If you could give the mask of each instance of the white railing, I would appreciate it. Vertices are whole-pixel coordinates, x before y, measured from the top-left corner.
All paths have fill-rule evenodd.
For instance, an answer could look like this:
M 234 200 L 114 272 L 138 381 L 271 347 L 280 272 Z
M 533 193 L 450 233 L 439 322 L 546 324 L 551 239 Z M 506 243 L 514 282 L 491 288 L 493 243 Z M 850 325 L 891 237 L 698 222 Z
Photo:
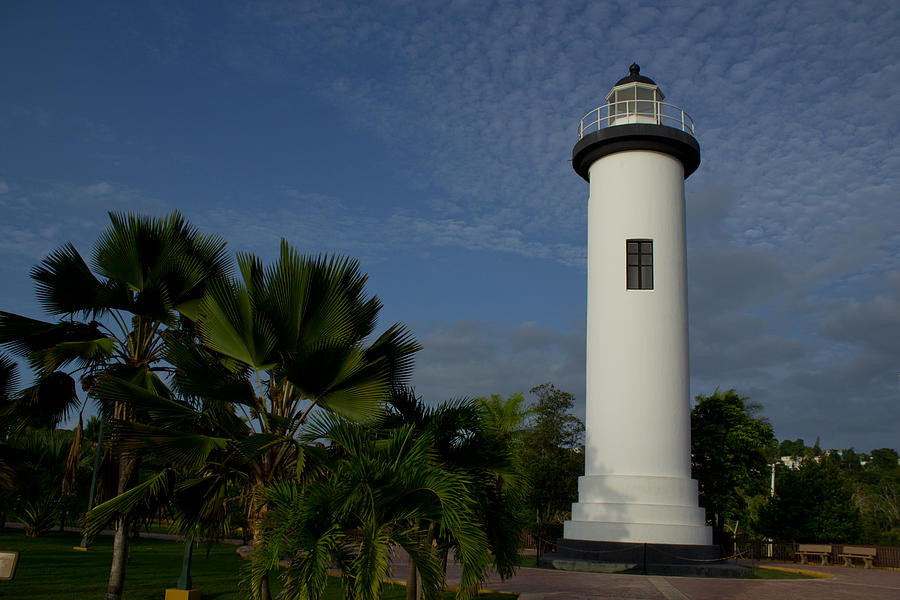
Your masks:
M 694 136 L 694 123 L 690 116 L 680 108 L 667 103 L 653 100 L 629 100 L 607 104 L 591 111 L 581 119 L 579 126 L 579 140 L 588 134 L 612 126 L 628 124 L 656 124 L 679 129 Z

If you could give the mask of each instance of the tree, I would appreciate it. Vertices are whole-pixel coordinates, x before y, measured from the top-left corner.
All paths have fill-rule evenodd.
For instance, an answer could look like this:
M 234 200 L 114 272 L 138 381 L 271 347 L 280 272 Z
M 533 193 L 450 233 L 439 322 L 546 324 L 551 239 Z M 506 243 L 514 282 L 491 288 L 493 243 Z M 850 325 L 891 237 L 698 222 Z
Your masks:
M 108 513 L 151 503 L 159 504 L 176 495 L 184 500 L 179 505 L 183 528 L 222 526 L 227 512 L 222 507 L 225 502 L 244 502 L 255 546 L 264 530 L 268 507 L 259 494 L 270 484 L 302 478 L 311 469 L 317 446 L 301 442 L 309 417 L 319 411 L 330 411 L 358 421 L 374 421 L 382 416 L 390 388 L 402 384 L 412 369 L 412 355 L 420 348 L 404 326 L 396 323 L 370 343 L 381 303 L 365 293 L 366 276 L 360 272 L 358 262 L 347 257 L 303 257 L 283 241 L 278 261 L 266 268 L 255 255 L 238 254 L 241 279 L 214 283 L 197 307 L 196 336 L 171 336 L 165 357 L 175 368 L 173 394 L 166 389 L 144 390 L 127 380 L 109 376 L 98 391 L 109 399 L 125 399 L 152 417 L 152 425 L 112 419 L 113 442 L 126 452 L 155 454 L 171 467 L 156 472 L 136 493 L 120 496 L 96 508 L 88 515 L 95 528 Z M 270 595 L 267 579 L 261 576 L 256 596 L 266 600 Z M 228 498 L 228 489 L 238 483 L 243 498 Z
M 532 415 L 532 410 L 525 408 L 526 399 L 522 393 L 511 394 L 505 401 L 500 394 L 492 394 L 488 397 L 483 397 L 475 399 L 482 407 L 486 425 L 500 436 L 504 438 L 516 439 L 521 438 L 526 421 Z
M 534 387 L 529 392 L 537 398 L 529 407 L 532 416 L 528 427 L 522 435 L 522 448 L 521 461 L 530 483 L 528 502 L 531 513 L 536 515 L 538 529 L 548 537 L 552 537 L 561 532 L 562 522 L 577 497 L 577 478 L 584 474 L 584 458 L 583 445 L 584 423 L 569 412 L 574 406 L 574 397 L 548 382 Z
M 726 543 L 725 520 L 737 518 L 746 509 L 749 497 L 765 492 L 768 470 L 763 450 L 775 442 L 772 427 L 764 417 L 757 417 L 760 407 L 749 403 L 732 389 L 724 392 L 717 390 L 710 396 L 698 395 L 691 413 L 692 475 L 699 483 L 699 503 L 706 509 L 708 521 L 712 523 L 714 543 Z
M 789 440 L 783 440 L 779 446 L 779 456 L 787 456 L 795 458 L 800 458 L 806 455 L 807 451 L 804 440 L 801 437 L 793 441 Z
M 840 468 L 831 461 L 817 461 L 812 458 L 805 458 L 797 470 L 781 472 L 774 499 L 762 510 L 761 521 L 762 530 L 769 538 L 799 542 L 850 543 L 858 541 L 861 531 L 859 514 L 853 503 L 852 487 Z
M 0 343 L 27 360 L 37 375 L 36 384 L 18 395 L 11 410 L 19 427 L 39 419 L 45 425 L 56 425 L 73 413 L 81 414 L 85 403 L 77 396 L 75 376 L 79 377 L 83 388 L 93 396 L 94 386 L 109 377 L 131 382 L 135 389 L 156 390 L 164 387 L 159 375 L 169 368 L 162 363 L 166 334 L 181 327 L 194 315 L 209 282 L 225 274 L 229 268 L 224 242 L 219 237 L 202 235 L 176 212 L 162 219 L 110 212 L 111 223 L 94 244 L 90 267 L 71 243 L 56 249 L 32 271 L 38 300 L 45 311 L 59 319 L 53 323 L 0 311 Z M 130 521 L 124 513 L 117 518 L 107 600 L 120 600 L 124 586 Z M 136 484 L 142 457 L 127 452 L 114 456 L 117 492 L 124 493 Z M 129 405 L 127 396 L 99 406 L 103 413 L 122 422 L 140 422 L 146 416 Z M 68 464 L 78 464 L 82 425 L 80 419 Z
M 853 472 L 858 472 L 862 468 L 860 458 L 852 447 L 842 451 L 840 457 L 840 465 L 842 469 Z
M 315 600 L 323 596 L 329 565 L 339 566 L 345 583 L 344 597 L 356 600 L 380 599 L 383 583 L 389 573 L 391 546 L 401 546 L 418 565 L 425 599 L 440 598 L 444 578 L 437 550 L 419 534 L 418 522 L 434 522 L 438 531 L 457 540 L 456 559 L 462 563 L 462 579 L 456 598 L 471 598 L 488 568 L 488 539 L 477 518 L 477 499 L 470 494 L 472 479 L 446 467 L 433 455 L 434 441 L 428 434 L 417 433 L 413 425 L 400 426 L 385 436 L 358 424 L 331 417 L 322 417 L 318 425 L 310 428 L 309 437 L 330 440 L 332 460 L 328 466 L 328 475 L 303 486 L 294 481 L 269 484 L 260 494 L 271 505 L 265 519 L 271 524 L 261 534 L 251 579 L 255 585 L 286 556 L 290 561 L 280 574 L 287 596 Z
M 871 468 L 881 471 L 895 471 L 900 469 L 900 463 L 898 463 L 898 454 L 896 450 L 889 448 L 881 448 L 871 450 L 871 460 L 870 462 Z
M 11 493 L 16 515 L 25 525 L 25 534 L 30 537 L 39 537 L 49 531 L 61 516 L 69 495 L 63 489 L 63 480 L 66 467 L 66 459 L 74 438 L 70 430 L 34 429 L 28 428 L 9 440 L 8 445 L 9 449 L 16 454 L 14 474 L 15 486 Z
M 9 415 L 8 414 L 13 402 L 14 391 L 17 386 L 17 375 L 15 362 L 0 352 L 0 494 L 0 518 L 4 518 L 8 508 L 7 502 L 10 494 L 14 489 L 14 471 L 12 465 L 12 458 L 8 442 L 10 431 Z
M 381 426 L 382 430 L 390 431 L 399 427 L 412 426 L 417 434 L 431 438 L 436 458 L 444 468 L 468 478 L 470 482 L 468 493 L 475 503 L 477 522 L 487 535 L 489 552 L 494 567 L 503 578 L 510 577 L 519 563 L 518 553 L 521 537 L 527 518 L 523 511 L 524 480 L 516 461 L 513 435 L 516 423 L 512 407 L 521 405 L 521 395 L 507 403 L 501 401 L 487 405 L 482 399 L 447 401 L 435 407 L 427 407 L 411 388 L 403 387 L 392 391 L 390 400 L 392 412 Z M 447 532 L 441 532 L 434 521 L 421 523 L 417 531 L 426 544 L 434 543 L 440 549 L 445 567 L 448 553 L 460 543 Z M 416 598 L 416 563 L 410 559 L 406 592 L 409 600 Z

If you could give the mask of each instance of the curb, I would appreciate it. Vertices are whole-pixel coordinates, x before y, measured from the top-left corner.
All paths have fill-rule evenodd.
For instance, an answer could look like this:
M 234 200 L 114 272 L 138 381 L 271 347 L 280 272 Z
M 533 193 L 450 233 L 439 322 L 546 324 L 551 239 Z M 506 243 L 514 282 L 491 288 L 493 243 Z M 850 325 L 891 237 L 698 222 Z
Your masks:
M 794 574 L 798 574 L 820 579 L 834 578 L 833 574 L 826 573 L 795 568 L 773 566 L 761 565 L 757 564 L 754 568 L 772 570 Z

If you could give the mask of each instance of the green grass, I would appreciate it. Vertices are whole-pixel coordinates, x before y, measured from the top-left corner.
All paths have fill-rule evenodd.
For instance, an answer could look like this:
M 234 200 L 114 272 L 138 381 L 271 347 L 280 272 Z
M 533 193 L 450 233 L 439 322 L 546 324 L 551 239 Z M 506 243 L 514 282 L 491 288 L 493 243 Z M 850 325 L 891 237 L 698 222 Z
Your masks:
M 527 555 L 519 555 L 520 561 L 520 566 L 528 568 L 538 568 L 537 561 L 537 556 L 533 554 L 529 554 Z
M 801 573 L 790 572 L 767 568 L 757 567 L 753 569 L 753 578 L 758 579 L 774 580 L 801 579 L 815 579 L 815 577 Z
M 39 598 L 43 600 L 78 600 L 86 598 L 102 598 L 106 590 L 112 551 L 112 537 L 97 537 L 88 552 L 75 551 L 71 547 L 79 545 L 81 536 L 73 533 L 53 532 L 42 538 L 27 538 L 21 530 L 0 529 L 0 549 L 19 551 L 19 561 L 13 582 L 0 582 L 0 592 L 9 598 Z M 184 546 L 177 542 L 140 538 L 132 541 L 130 561 L 127 568 L 124 600 L 162 600 L 166 588 L 174 587 L 180 573 Z M 195 548 L 192 564 L 193 587 L 202 591 L 204 600 L 245 600 L 246 595 L 238 589 L 238 578 L 245 563 L 236 553 L 234 545 L 214 544 L 207 558 L 205 545 Z M 402 600 L 406 597 L 403 586 L 389 585 L 384 594 L 385 600 Z M 340 583 L 335 577 L 327 589 L 326 600 L 340 600 Z M 515 596 L 511 594 L 479 594 L 478 600 L 509 600 Z M 444 595 L 448 600 L 454 598 L 451 591 Z M 276 581 L 272 587 L 280 589 Z
M 102 536 L 95 539 L 88 552 L 73 551 L 72 547 L 80 544 L 80 534 L 53 532 L 42 538 L 27 538 L 22 531 L 3 529 L 0 533 L 0 548 L 18 551 L 20 555 L 15 579 L 11 582 L 0 582 L 0 589 L 7 597 L 38 598 L 50 600 L 63 600 L 89 598 L 102 598 L 106 589 L 112 552 L 112 538 Z M 174 587 L 180 573 L 184 547 L 181 543 L 140 538 L 132 542 L 131 555 L 126 574 L 125 600 L 161 600 L 166 588 Z M 203 598 L 211 600 L 244 600 L 237 587 L 237 577 L 244 563 L 235 552 L 235 545 L 212 545 L 208 558 L 205 545 L 195 549 L 192 565 L 193 586 L 203 591 Z

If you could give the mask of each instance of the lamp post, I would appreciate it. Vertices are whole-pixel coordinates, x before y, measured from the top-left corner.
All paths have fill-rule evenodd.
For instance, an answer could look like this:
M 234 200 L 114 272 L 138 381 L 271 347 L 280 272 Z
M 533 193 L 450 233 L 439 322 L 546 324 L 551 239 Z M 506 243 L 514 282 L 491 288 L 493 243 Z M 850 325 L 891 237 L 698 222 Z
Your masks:
M 770 497 L 774 499 L 775 485 L 775 471 L 776 463 L 773 462 L 772 464 L 768 465 L 771 469 Z
M 88 512 L 93 508 L 93 504 L 96 492 L 100 463 L 102 455 L 102 449 L 104 422 L 101 417 L 98 433 L 98 437 L 91 483 L 87 507 Z M 73 549 L 85 551 L 90 547 L 91 540 L 85 532 L 79 545 Z

